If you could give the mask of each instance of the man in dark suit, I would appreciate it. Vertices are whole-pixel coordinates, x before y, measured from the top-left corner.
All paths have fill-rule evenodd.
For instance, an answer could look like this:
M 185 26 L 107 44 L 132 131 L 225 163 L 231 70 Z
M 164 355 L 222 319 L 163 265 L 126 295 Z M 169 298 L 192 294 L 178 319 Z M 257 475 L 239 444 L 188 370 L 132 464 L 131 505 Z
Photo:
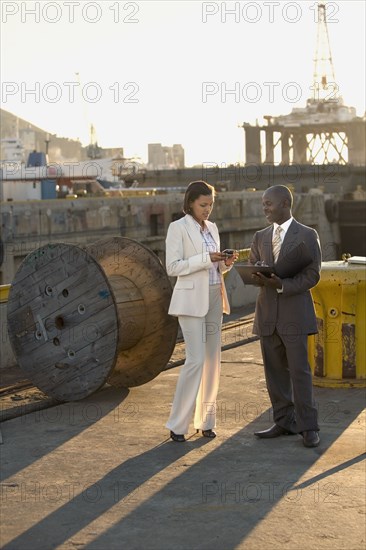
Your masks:
M 321 251 L 317 231 L 298 222 L 292 216 L 293 197 L 287 186 L 277 185 L 267 189 L 262 196 L 263 211 L 267 219 L 272 225 L 258 232 L 254 236 L 250 254 L 250 264 L 260 264 L 275 265 L 286 255 L 291 258 L 291 250 L 303 242 L 311 255 L 311 262 L 292 277 L 280 278 L 273 273 L 269 278 L 260 273 L 253 275 L 254 283 L 261 287 L 257 300 L 253 333 L 259 335 L 260 339 L 267 386 L 273 409 L 274 425 L 267 430 L 254 432 L 260 438 L 270 438 L 299 433 L 303 438 L 303 444 L 307 447 L 316 447 L 320 441 L 318 431 L 317 411 L 314 403 L 312 385 L 312 375 L 308 361 L 307 346 L 307 335 L 317 333 L 317 323 L 310 289 L 316 285 L 320 278 L 321 260 Z

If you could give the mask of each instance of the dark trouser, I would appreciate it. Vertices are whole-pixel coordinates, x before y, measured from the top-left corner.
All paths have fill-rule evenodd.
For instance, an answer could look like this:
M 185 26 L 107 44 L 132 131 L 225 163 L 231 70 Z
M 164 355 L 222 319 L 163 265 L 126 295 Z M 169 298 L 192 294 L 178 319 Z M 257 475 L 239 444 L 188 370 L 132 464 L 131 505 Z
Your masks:
M 312 377 L 311 370 L 308 362 L 307 347 L 307 334 L 291 335 L 278 334 L 276 330 L 271 336 L 264 336 L 260 337 L 267 386 L 273 409 L 274 420 L 276 424 L 289 431 L 296 433 L 311 430 L 319 430 L 317 419 L 317 412 L 313 398 Z

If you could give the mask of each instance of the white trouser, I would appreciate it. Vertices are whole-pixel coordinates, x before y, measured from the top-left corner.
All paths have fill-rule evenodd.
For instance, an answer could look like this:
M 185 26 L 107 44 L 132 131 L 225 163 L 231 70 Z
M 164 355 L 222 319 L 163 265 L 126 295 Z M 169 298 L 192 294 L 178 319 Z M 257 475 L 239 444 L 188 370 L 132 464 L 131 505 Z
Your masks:
M 219 384 L 221 352 L 222 300 L 221 285 L 209 285 L 209 310 L 205 317 L 178 316 L 179 322 L 184 336 L 186 352 L 186 360 L 180 371 L 170 416 L 166 427 L 177 434 L 184 434 L 188 433 L 189 424 L 195 407 L 194 425 L 195 429 L 204 430 L 213 429 L 216 424 L 216 400 Z

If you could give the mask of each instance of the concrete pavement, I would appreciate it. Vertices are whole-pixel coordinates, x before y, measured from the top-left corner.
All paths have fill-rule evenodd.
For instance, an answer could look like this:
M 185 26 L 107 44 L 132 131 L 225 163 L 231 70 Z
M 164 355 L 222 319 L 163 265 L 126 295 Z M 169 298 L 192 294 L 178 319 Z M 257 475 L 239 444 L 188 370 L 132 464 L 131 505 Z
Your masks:
M 1 426 L 4 442 L 1 447 L 2 479 L 2 516 L 1 543 L 3 550 L 85 549 L 90 550 L 229 550 L 233 549 L 260 550 L 284 549 L 295 550 L 361 550 L 365 548 L 365 437 L 364 390 L 355 388 L 346 389 L 314 388 L 321 428 L 321 445 L 313 449 L 304 448 L 301 436 L 285 436 L 271 440 L 260 440 L 253 436 L 254 430 L 267 428 L 272 422 L 258 341 L 223 352 L 221 381 L 218 399 L 217 439 L 209 440 L 195 434 L 192 426 L 189 440 L 183 444 L 170 441 L 165 426 L 178 374 L 178 368 L 166 371 L 145 385 L 127 390 L 117 390 L 109 386 L 84 400 L 43 409 L 3 422 Z

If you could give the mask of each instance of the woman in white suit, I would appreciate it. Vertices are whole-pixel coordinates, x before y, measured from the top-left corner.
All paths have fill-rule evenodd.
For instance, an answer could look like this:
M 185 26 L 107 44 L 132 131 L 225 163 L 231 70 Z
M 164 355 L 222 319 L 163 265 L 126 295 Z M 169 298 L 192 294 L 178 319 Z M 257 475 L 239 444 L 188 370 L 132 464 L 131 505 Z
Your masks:
M 214 204 L 215 188 L 203 181 L 196 181 L 189 184 L 185 194 L 183 211 L 185 216 L 169 225 L 166 241 L 166 268 L 169 276 L 177 277 L 168 313 L 178 317 L 185 342 L 186 360 L 180 371 L 170 416 L 166 425 L 174 442 L 184 442 L 191 418 L 195 407 L 194 426 L 197 431 L 201 430 L 204 437 L 213 438 L 217 435 L 214 431 L 216 423 L 216 399 L 219 383 L 221 352 L 221 336 L 222 314 L 231 312 L 228 300 L 222 274 L 231 268 L 238 255 L 235 251 L 230 255 L 220 251 L 220 238 L 216 225 L 208 220 Z

